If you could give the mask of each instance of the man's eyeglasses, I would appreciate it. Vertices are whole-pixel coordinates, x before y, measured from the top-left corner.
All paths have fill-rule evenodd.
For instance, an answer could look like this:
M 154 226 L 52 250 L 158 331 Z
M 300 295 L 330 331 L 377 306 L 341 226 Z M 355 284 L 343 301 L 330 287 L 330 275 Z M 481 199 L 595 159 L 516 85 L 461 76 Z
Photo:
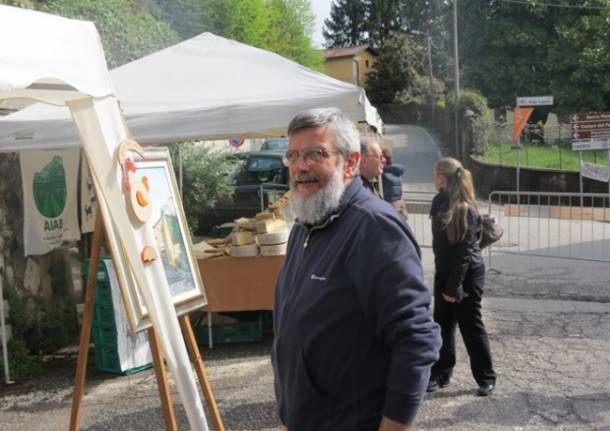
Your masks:
M 322 162 L 325 159 L 329 158 L 331 154 L 326 150 L 322 148 L 313 148 L 301 152 L 294 150 L 287 150 L 283 158 L 283 162 L 285 166 L 289 166 L 297 162 L 301 156 L 302 156 L 306 164 L 310 165 Z

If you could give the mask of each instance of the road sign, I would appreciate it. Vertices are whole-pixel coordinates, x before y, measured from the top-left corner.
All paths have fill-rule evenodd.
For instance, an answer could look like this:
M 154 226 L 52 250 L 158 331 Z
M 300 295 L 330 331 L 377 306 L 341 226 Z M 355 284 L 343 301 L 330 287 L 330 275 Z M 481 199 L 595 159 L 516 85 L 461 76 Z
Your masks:
M 543 96 L 525 97 L 517 97 L 516 102 L 517 107 L 537 106 L 552 106 L 554 103 L 554 99 L 552 95 L 547 96 Z
M 599 150 L 610 150 L 610 138 L 605 139 L 600 139 L 578 140 L 572 140 L 572 151 Z
M 584 113 L 574 114 L 571 116 L 572 136 L 572 149 L 576 151 L 589 150 L 597 150 L 610 149 L 610 112 L 594 112 L 592 113 Z
M 239 148 L 240 146 L 244 144 L 245 140 L 242 138 L 230 138 L 229 141 L 230 145 L 235 148 Z
M 580 171 L 582 176 L 592 179 L 604 182 L 608 182 L 610 179 L 610 167 L 586 162 L 582 160 L 580 162 Z

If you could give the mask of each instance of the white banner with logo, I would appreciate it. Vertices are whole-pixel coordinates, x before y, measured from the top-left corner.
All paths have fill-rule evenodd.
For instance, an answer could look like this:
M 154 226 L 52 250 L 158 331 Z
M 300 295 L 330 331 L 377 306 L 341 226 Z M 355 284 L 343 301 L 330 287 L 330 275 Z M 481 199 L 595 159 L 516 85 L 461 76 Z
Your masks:
M 582 176 L 588 178 L 604 182 L 608 182 L 610 179 L 610 167 L 601 165 L 597 165 L 592 163 L 585 162 L 581 160 L 580 165 L 580 171 Z
M 72 241 L 80 239 L 80 230 L 78 225 L 77 212 L 78 174 L 80 153 L 79 149 L 51 151 L 24 151 L 20 153 L 20 158 L 24 203 L 24 243 L 25 255 L 41 255 L 59 247 L 66 241 Z
M 95 223 L 95 218 L 97 211 L 97 203 L 95 191 L 90 171 L 84 154 L 81 158 L 81 165 L 80 176 L 81 180 L 80 187 L 80 198 L 81 206 L 80 210 L 81 218 L 81 231 L 83 234 L 93 232 Z

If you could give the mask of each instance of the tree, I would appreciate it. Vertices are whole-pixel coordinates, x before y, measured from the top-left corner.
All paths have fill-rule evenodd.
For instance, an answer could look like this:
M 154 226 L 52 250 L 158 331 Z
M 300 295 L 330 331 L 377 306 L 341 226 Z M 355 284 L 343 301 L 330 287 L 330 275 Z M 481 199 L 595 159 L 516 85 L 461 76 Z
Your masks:
M 366 24 L 367 14 L 366 4 L 360 0 L 337 0 L 331 4 L 330 17 L 324 21 L 323 35 L 325 39 L 325 46 L 328 48 L 341 48 L 360 45 L 368 43 L 367 26 Z
M 425 51 L 419 46 L 405 33 L 395 33 L 386 42 L 380 52 L 377 61 L 368 77 L 369 94 L 373 103 L 394 103 L 398 102 L 405 103 L 422 100 L 427 90 L 422 77 L 424 73 Z
M 309 0 L 269 0 L 269 23 L 265 48 L 269 50 L 308 67 L 319 71 L 323 70 L 323 55 L 313 47 L 311 36 L 314 20 Z
M 182 171 L 183 182 L 182 189 L 182 200 L 185 213 L 191 232 L 196 232 L 198 228 L 200 215 L 207 209 L 212 207 L 220 197 L 228 195 L 232 192 L 232 188 L 226 179 L 227 175 L 233 172 L 237 165 L 236 159 L 231 158 L 227 152 L 219 151 L 208 145 L 182 144 L 171 144 L 169 148 L 176 177 L 179 178 L 179 154 L 181 145 L 183 162 Z
M 235 40 L 246 44 L 261 48 L 265 47 L 267 33 L 269 25 L 269 13 L 266 0 L 251 0 L 247 1 L 237 0 L 209 0 L 208 2 L 205 20 L 207 24 L 207 30 L 212 32 L 220 36 Z
M 152 14 L 157 18 L 168 23 L 178 35 L 181 40 L 189 39 L 205 31 L 209 31 L 207 20 L 207 12 L 209 8 L 209 1 L 195 0 L 172 0 L 171 2 L 166 0 L 143 0 L 147 3 Z
M 96 25 L 104 46 L 105 55 L 109 68 L 113 68 L 176 43 L 178 39 L 177 34 L 168 24 L 153 17 L 146 5 L 126 0 L 53 0 L 44 3 L 40 3 L 38 7 L 42 11 L 59 15 L 66 17 L 93 21 Z
M 588 0 L 585 8 L 563 7 L 554 6 L 574 6 L 570 1 L 560 0 L 552 4 L 520 4 L 490 1 L 462 0 L 460 4 L 460 45 L 463 85 L 478 89 L 486 96 L 493 107 L 514 106 L 516 96 L 552 94 L 556 97 L 554 111 L 566 113 L 583 110 L 610 110 L 610 78 L 607 73 L 610 68 L 610 51 L 607 45 L 607 34 L 610 17 L 610 6 L 603 0 Z

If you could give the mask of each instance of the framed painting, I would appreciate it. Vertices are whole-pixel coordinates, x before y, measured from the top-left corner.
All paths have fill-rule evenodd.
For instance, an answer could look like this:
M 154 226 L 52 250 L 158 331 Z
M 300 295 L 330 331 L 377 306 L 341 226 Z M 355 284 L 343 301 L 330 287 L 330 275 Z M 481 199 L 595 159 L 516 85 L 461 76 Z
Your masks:
M 136 170 L 135 175 L 137 182 L 146 177 L 151 199 L 153 224 L 158 254 L 162 261 L 172 300 L 178 314 L 181 315 L 201 308 L 207 304 L 207 300 L 199 272 L 198 264 L 193 252 L 191 238 L 168 151 L 164 147 L 154 149 L 146 149 L 144 159 L 135 161 Z M 111 253 L 120 288 L 121 295 L 132 332 L 137 332 L 152 326 L 144 300 L 137 287 L 121 248 L 119 239 L 110 221 L 108 208 L 101 204 L 100 209 L 105 221 L 107 243 Z

